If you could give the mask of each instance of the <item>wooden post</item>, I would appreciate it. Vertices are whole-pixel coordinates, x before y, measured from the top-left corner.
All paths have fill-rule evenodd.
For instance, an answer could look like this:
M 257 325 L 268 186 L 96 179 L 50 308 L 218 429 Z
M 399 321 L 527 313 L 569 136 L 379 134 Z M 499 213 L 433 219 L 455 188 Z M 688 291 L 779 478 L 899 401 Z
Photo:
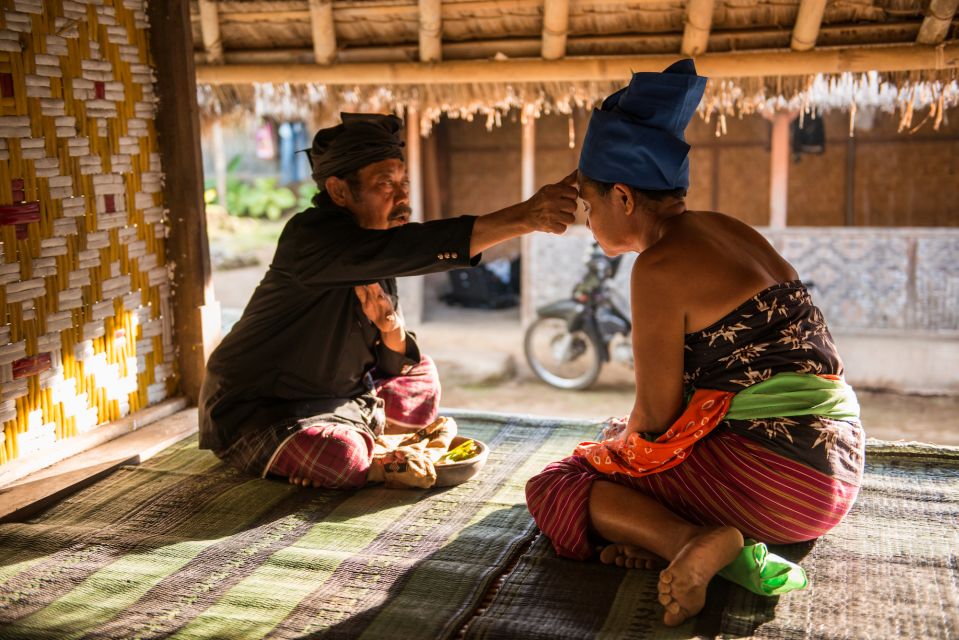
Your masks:
M 791 48 L 795 51 L 809 51 L 815 47 L 822 21 L 826 0 L 801 0 L 791 39 Z
M 199 7 L 201 32 L 204 48 L 207 54 L 207 62 L 211 64 L 218 64 L 223 62 L 223 50 L 219 25 L 218 7 L 215 0 L 199 0 Z
M 937 45 L 945 40 L 952 22 L 953 17 L 959 8 L 959 0 L 931 0 L 925 17 L 923 21 L 916 41 L 920 44 Z
M 410 206 L 412 210 L 410 221 L 415 222 L 422 222 L 424 218 L 423 214 L 422 163 L 419 111 L 416 106 L 407 106 L 405 123 L 406 139 L 406 164 L 410 185 Z M 400 278 L 398 282 L 405 320 L 410 327 L 414 327 L 422 323 L 424 312 L 424 276 Z
M 332 0 L 309 0 L 310 15 L 315 63 L 324 66 L 334 63 L 336 56 L 336 37 L 333 19 Z
M 192 36 L 188 0 L 168 0 L 149 3 L 150 43 L 157 76 L 156 88 L 160 99 L 155 123 L 157 131 L 163 170 L 165 174 L 164 199 L 170 213 L 170 233 L 168 243 L 168 259 L 175 265 L 173 302 L 175 338 L 177 342 L 180 390 L 193 404 L 197 401 L 205 370 L 206 359 L 219 337 L 220 325 L 219 307 L 214 298 L 203 194 L 203 177 Z
M 720 184 L 721 175 L 720 171 L 721 167 L 720 159 L 721 155 L 721 147 L 717 144 L 712 147 L 712 160 L 711 175 L 712 179 L 711 190 L 711 207 L 713 211 L 720 211 Z
M 787 221 L 788 185 L 788 176 L 790 156 L 790 124 L 793 118 L 791 114 L 784 112 L 777 112 L 772 118 L 770 186 L 770 220 L 769 227 L 774 228 L 785 228 Z
M 713 18 L 714 0 L 688 0 L 686 9 L 685 24 L 681 50 L 683 56 L 698 56 L 706 51 Z
M 411 220 L 419 222 L 424 220 L 423 207 L 423 190 L 420 124 L 418 107 L 409 105 L 406 109 L 406 163 L 410 184 L 410 205 L 412 209 Z
M 211 134 L 212 139 L 215 182 L 219 203 L 227 211 L 227 191 L 228 187 L 227 162 L 224 147 L 223 131 L 221 119 L 217 119 L 212 123 Z
M 436 122 L 429 136 L 422 140 L 423 147 L 422 151 L 423 169 L 423 220 L 434 220 L 442 218 L 444 212 L 440 174 L 440 166 L 438 138 L 440 124 Z
M 419 58 L 421 62 L 439 62 L 442 57 L 441 45 L 442 41 L 442 27 L 441 0 L 419 0 Z
M 536 119 L 531 105 L 524 105 L 521 118 L 521 199 L 525 201 L 530 198 L 536 193 L 535 170 L 535 129 Z M 531 247 L 531 234 L 522 235 L 521 244 L 521 323 L 525 327 L 533 320 L 534 310 L 532 306 L 532 263 L 534 256 Z
M 855 226 L 855 179 L 856 149 L 855 138 L 848 137 L 846 147 L 845 204 L 845 216 L 844 220 L 845 226 Z
M 547 60 L 555 60 L 565 57 L 568 31 L 569 13 L 569 7 L 568 0 L 545 0 L 543 11 L 542 47 L 541 52 L 543 58 Z
M 535 123 L 536 119 L 531 105 L 524 105 L 521 117 L 522 136 L 521 141 L 521 198 L 525 200 L 533 196 L 536 192 L 535 173 Z

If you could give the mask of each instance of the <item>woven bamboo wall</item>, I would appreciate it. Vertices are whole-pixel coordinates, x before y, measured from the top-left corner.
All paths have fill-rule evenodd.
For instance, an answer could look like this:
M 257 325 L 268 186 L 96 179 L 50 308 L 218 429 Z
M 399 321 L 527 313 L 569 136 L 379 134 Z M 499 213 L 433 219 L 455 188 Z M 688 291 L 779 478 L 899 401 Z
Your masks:
M 155 103 L 144 0 L 4 0 L 0 26 L 0 329 L 0 463 L 40 451 L 56 441 L 70 437 L 164 399 L 175 386 L 170 300 L 170 274 L 163 249 L 167 232 L 161 190 L 163 182 L 153 122 Z

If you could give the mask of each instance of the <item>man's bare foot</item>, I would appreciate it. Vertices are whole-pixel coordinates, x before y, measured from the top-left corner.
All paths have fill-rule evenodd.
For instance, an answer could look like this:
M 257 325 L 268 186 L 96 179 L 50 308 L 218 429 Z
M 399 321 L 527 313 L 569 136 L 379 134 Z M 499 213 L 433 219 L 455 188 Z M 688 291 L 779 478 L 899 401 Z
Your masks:
M 621 567 L 643 569 L 655 569 L 665 566 L 665 560 L 655 554 L 637 546 L 626 544 L 609 544 L 600 551 L 600 561 L 605 564 L 614 564 Z
M 312 486 L 315 488 L 320 488 L 322 484 L 318 481 L 312 481 L 307 478 L 299 478 L 289 477 L 288 479 L 291 484 L 298 485 L 306 487 Z
M 664 623 L 668 626 L 676 626 L 683 623 L 686 619 L 697 614 L 704 607 L 707 585 L 716 573 L 735 559 L 743 546 L 743 535 L 733 527 L 723 526 L 721 527 L 705 528 L 688 542 L 666 569 L 661 572 L 658 587 L 660 603 L 665 607 Z

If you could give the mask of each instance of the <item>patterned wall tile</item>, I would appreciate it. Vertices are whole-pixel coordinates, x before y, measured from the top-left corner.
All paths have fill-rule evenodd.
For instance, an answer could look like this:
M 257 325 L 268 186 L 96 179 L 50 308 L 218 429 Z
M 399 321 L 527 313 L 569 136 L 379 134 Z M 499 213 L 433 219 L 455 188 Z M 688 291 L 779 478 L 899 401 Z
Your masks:
M 954 336 L 959 330 L 959 229 L 818 228 L 761 229 L 783 256 L 793 264 L 803 280 L 813 284 L 812 295 L 834 331 L 918 332 Z M 577 227 L 560 236 L 537 234 L 530 239 L 530 281 L 533 286 L 528 298 L 534 307 L 568 296 L 584 269 L 583 261 L 589 249 L 591 236 L 586 228 Z M 614 283 L 616 291 L 628 299 L 630 269 L 635 256 L 626 256 Z

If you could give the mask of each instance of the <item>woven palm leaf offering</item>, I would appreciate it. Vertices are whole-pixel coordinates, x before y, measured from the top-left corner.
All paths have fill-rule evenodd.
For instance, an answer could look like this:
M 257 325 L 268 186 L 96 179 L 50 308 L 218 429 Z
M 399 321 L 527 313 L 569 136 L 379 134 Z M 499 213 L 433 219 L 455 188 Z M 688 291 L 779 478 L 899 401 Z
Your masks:
M 444 486 L 450 486 L 462 483 L 475 476 L 485 463 L 489 450 L 481 441 L 457 435 L 457 425 L 453 419 L 441 416 L 429 425 L 412 433 L 380 435 L 376 440 L 373 459 L 368 476 L 369 482 L 382 482 L 388 487 L 398 488 Z

